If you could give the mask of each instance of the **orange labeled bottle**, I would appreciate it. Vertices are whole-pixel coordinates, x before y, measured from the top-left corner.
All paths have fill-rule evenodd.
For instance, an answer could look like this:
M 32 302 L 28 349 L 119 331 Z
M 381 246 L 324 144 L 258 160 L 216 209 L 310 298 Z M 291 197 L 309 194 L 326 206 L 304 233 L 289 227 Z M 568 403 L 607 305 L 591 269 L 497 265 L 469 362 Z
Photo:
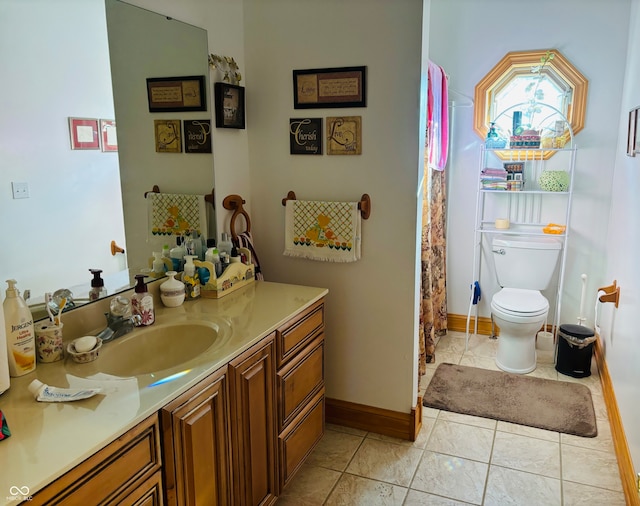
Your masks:
M 33 318 L 28 306 L 15 287 L 16 280 L 7 280 L 8 286 L 3 306 L 6 334 L 7 351 L 10 377 L 18 377 L 34 371 L 36 367 L 36 351 Z

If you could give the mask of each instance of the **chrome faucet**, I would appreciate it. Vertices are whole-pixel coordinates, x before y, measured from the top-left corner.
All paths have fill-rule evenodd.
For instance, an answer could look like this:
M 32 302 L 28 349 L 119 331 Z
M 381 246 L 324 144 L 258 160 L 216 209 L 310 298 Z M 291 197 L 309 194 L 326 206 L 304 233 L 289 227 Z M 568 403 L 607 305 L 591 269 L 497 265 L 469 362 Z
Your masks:
M 105 313 L 107 321 L 107 327 L 98 333 L 97 336 L 103 340 L 101 341 L 109 341 L 125 335 L 141 324 L 141 318 L 139 315 L 127 316 L 114 315 L 110 313 Z

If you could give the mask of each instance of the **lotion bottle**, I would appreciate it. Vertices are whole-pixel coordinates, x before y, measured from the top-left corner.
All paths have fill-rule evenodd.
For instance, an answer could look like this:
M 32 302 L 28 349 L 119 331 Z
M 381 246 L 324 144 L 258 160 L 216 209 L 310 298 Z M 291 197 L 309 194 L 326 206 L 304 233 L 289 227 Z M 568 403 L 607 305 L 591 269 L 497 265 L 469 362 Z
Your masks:
M 223 232 L 221 235 L 221 240 L 218 244 L 218 249 L 220 252 L 224 252 L 229 256 L 231 255 L 233 244 L 230 239 L 228 234 L 227 234 Z
M 135 275 L 136 283 L 137 283 L 134 289 L 134 293 L 131 298 L 132 310 L 133 314 L 141 316 L 141 325 L 147 326 L 153 324 L 155 320 L 155 314 L 153 296 L 149 293 L 146 285 L 144 282 L 145 275 L 141 274 Z
M 0 311 L 0 394 L 9 389 L 10 385 L 9 365 L 7 351 L 8 353 L 8 348 L 6 338 L 6 331 L 4 317 L 4 311 Z
M 26 303 L 15 287 L 16 280 L 7 280 L 8 287 L 3 305 L 7 346 L 7 351 L 10 377 L 18 377 L 34 371 L 36 367 L 36 353 L 33 317 Z

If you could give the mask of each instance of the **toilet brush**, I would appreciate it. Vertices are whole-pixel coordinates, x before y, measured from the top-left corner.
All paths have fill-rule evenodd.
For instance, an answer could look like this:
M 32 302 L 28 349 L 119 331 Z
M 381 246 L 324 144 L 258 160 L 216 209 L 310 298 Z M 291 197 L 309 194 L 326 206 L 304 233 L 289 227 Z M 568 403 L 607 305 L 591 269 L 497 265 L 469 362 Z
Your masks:
M 581 276 L 582 284 L 579 315 L 577 319 L 578 321 L 578 325 L 583 325 L 586 320 L 584 316 L 584 305 L 586 289 L 586 285 L 587 275 L 583 273 Z

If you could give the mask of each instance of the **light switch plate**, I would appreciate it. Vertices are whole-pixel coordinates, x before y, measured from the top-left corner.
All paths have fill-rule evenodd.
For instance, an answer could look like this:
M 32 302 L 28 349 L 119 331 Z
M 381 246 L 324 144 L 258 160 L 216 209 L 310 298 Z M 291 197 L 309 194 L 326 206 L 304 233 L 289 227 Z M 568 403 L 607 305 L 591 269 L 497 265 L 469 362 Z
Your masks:
M 27 182 L 12 182 L 13 199 L 20 199 L 29 198 L 29 187 Z

